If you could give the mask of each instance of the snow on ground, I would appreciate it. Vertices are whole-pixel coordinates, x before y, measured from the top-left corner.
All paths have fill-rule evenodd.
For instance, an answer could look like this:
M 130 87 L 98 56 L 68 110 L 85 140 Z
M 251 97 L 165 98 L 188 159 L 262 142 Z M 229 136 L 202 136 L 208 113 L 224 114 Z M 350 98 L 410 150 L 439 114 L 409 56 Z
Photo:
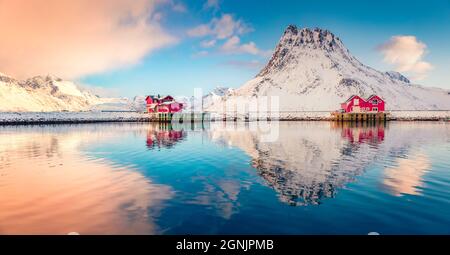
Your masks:
M 69 123 L 111 122 L 147 122 L 152 120 L 149 114 L 141 112 L 38 112 L 8 112 L 4 113 L 0 113 L 0 125 L 21 124 L 46 124 Z M 266 120 L 268 117 L 272 120 L 287 120 L 285 121 L 308 120 L 314 121 L 323 120 L 331 120 L 331 113 L 326 111 L 320 112 L 299 112 L 283 112 L 270 115 L 258 116 L 252 116 L 241 114 L 236 114 L 228 113 L 226 116 L 228 121 L 232 120 L 243 121 L 247 120 L 251 121 Z M 411 120 L 450 120 L 450 111 L 393 111 L 389 113 L 392 120 L 406 121 Z M 222 121 L 224 114 L 211 113 L 211 119 L 217 121 Z
M 281 120 L 286 121 L 290 120 L 294 121 L 298 120 L 299 121 L 309 120 L 313 121 L 328 120 L 332 120 L 331 112 L 327 111 L 293 111 L 291 112 L 282 112 L 270 114 L 260 114 L 259 116 L 255 114 L 239 114 L 231 112 L 224 113 L 218 112 L 211 112 L 211 119 L 216 120 L 222 120 L 225 118 L 228 120 L 233 120 L 235 119 L 239 121 L 246 120 L 252 121 L 269 119 L 274 120 Z M 409 111 L 388 111 L 389 119 L 393 120 L 406 121 L 421 120 L 425 121 L 432 120 L 450 120 L 450 110 L 437 111 L 420 111 L 413 110 Z
M 22 113 L 16 112 L 11 112 L 7 113 L 0 113 L 0 125 L 9 124 L 36 124 L 43 123 L 41 124 L 50 123 L 78 123 L 101 122 L 142 122 L 150 120 L 150 116 L 146 113 L 134 112 L 38 112 L 40 113 L 26 112 Z
M 46 124 L 69 123 L 111 122 L 147 122 L 152 120 L 149 114 L 141 112 L 38 112 L 40 113 L 28 112 L 23 113 L 17 112 L 10 112 L 6 113 L 0 113 L 0 125 L 19 124 Z M 450 111 L 390 111 L 391 120 L 450 120 Z M 331 120 L 330 112 L 306 112 L 284 112 L 277 114 L 261 116 L 258 119 L 265 120 L 268 116 L 273 120 Z M 247 119 L 253 122 L 257 120 L 257 116 L 237 115 L 229 113 L 226 120 L 234 120 L 235 117 L 238 121 L 243 121 Z M 211 120 L 221 121 L 224 115 L 222 114 L 211 113 Z

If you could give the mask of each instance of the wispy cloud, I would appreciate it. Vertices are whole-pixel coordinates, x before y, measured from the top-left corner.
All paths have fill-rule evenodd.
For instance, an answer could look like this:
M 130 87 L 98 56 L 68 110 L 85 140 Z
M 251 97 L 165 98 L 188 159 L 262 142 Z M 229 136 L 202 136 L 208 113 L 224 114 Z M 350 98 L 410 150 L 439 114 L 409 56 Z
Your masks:
M 210 40 L 205 40 L 200 43 L 200 45 L 204 48 L 210 48 L 215 46 L 217 41 L 214 39 Z
M 210 35 L 218 39 L 225 39 L 234 35 L 235 34 L 242 34 L 253 30 L 246 24 L 241 20 L 235 20 L 231 14 L 225 14 L 218 18 L 213 18 L 210 22 L 206 24 L 202 24 L 194 28 L 187 31 L 187 34 L 192 37 L 202 37 Z
M 174 1 L 170 2 L 171 6 L 173 11 L 183 13 L 187 12 L 187 6 L 180 2 L 172 2 Z
M 0 11 L 0 29 L 2 36 L 0 43 L 0 70 L 20 78 L 34 75 L 51 73 L 69 79 L 80 77 L 138 63 L 146 55 L 157 49 L 175 43 L 176 39 L 161 28 L 157 21 L 161 16 L 152 19 L 157 4 L 165 1 L 133 0 L 101 0 L 97 1 L 81 0 L 73 1 L 47 0 L 44 5 L 41 0 L 2 0 Z
M 204 5 L 203 8 L 203 9 L 207 10 L 205 9 L 213 9 L 214 11 L 218 11 L 220 7 L 220 5 L 219 0 L 207 0 Z
M 195 52 L 192 56 L 196 58 L 199 57 L 203 57 L 209 55 L 209 52 L 205 50 L 200 50 L 202 51 Z
M 254 55 L 262 55 L 263 53 L 256 45 L 254 42 L 244 43 L 246 44 L 241 44 L 240 39 L 238 36 L 234 36 L 230 38 L 221 46 L 221 50 L 224 52 L 234 54 L 246 53 Z
M 420 80 L 424 79 L 433 68 L 433 67 L 430 63 L 423 60 L 426 53 L 427 47 L 425 43 L 421 42 L 414 36 L 399 36 L 401 35 L 391 37 L 390 40 L 384 43 L 377 48 L 384 56 L 384 60 L 386 63 L 394 65 L 397 71 L 402 72 L 407 72 L 411 74 L 413 80 Z
M 265 56 L 269 53 L 258 48 L 255 42 L 241 43 L 240 35 L 253 31 L 252 28 L 241 20 L 235 18 L 230 14 L 224 14 L 219 18 L 215 18 L 206 24 L 202 24 L 187 31 L 188 35 L 192 37 L 204 37 L 208 36 L 213 39 L 207 40 L 203 40 L 200 44 L 201 47 L 208 48 L 216 46 L 219 41 L 223 42 L 222 45 L 218 46 L 220 52 L 231 54 L 248 54 Z
M 201 25 L 200 25 L 187 31 L 187 34 L 192 37 L 203 37 L 212 34 L 212 30 L 208 24 L 203 24 Z

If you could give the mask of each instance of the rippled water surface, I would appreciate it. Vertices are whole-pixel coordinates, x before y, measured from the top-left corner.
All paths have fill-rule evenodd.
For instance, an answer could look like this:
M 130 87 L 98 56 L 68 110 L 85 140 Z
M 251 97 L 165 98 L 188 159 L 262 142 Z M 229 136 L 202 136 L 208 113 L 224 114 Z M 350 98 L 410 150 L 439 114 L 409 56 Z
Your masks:
M 254 123 L 213 123 L 200 126 L 185 125 L 176 127 L 156 124 L 103 124 L 0 127 L 0 234 L 64 234 L 75 231 L 84 234 L 365 234 L 374 231 L 384 234 L 450 234 L 450 123 L 436 122 L 398 123 L 359 126 L 320 122 L 274 122 L 267 126 L 258 126 Z

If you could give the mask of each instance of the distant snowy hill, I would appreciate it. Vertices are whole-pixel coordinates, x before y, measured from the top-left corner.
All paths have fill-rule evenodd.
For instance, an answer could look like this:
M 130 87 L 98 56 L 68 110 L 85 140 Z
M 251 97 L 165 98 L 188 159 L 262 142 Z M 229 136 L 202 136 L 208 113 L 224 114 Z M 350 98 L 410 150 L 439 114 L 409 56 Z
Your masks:
M 76 111 L 99 110 L 130 110 L 130 104 L 127 98 L 102 98 L 97 96 L 86 90 L 80 89 L 77 85 L 72 82 L 63 80 L 52 76 L 38 76 L 25 80 L 18 80 L 4 74 L 0 74 L 0 112 L 40 112 L 63 111 Z
M 234 91 L 235 90 L 231 88 L 219 86 L 215 88 L 210 92 L 202 96 L 202 101 L 198 100 L 195 99 L 194 96 L 189 97 L 185 96 L 175 96 L 175 100 L 179 102 L 184 104 L 184 109 L 189 111 L 192 109 L 197 110 L 201 111 L 203 107 L 203 109 L 208 109 L 210 106 L 219 101 L 224 97 L 228 95 L 231 95 Z M 195 109 L 194 108 L 195 105 Z
M 406 77 L 396 72 L 380 72 L 363 64 L 350 54 L 340 39 L 328 30 L 318 29 L 299 29 L 291 24 L 285 31 L 278 44 L 271 59 L 255 78 L 249 81 L 229 95 L 210 106 L 207 110 L 218 111 L 223 109 L 224 102 L 228 101 L 229 105 L 236 103 L 239 97 L 249 100 L 264 96 L 279 96 L 281 111 L 303 111 L 335 110 L 339 108 L 340 104 L 354 94 L 367 97 L 373 94 L 379 95 L 386 100 L 388 110 L 423 110 L 450 109 L 450 98 L 448 89 L 430 88 L 412 84 Z
M 225 87 L 216 87 L 214 90 L 207 94 L 203 97 L 203 108 L 206 109 L 208 108 L 215 103 L 221 100 L 224 96 L 231 95 L 234 91 L 234 89 Z

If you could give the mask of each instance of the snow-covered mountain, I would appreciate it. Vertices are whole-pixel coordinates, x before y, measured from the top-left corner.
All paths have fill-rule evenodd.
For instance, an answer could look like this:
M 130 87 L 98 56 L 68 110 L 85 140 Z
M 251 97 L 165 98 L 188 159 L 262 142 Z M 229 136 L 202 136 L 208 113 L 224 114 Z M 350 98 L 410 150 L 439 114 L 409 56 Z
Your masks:
M 203 97 L 203 108 L 207 109 L 208 108 L 215 103 L 221 100 L 224 96 L 231 95 L 234 91 L 234 89 L 225 87 L 219 87 L 221 86 L 217 87 L 212 91 L 207 94 Z
M 128 100 L 124 98 L 101 98 L 86 90 L 81 89 L 75 83 L 52 76 L 38 76 L 25 80 L 18 80 L 4 74 L 0 74 L 0 112 L 40 112 L 63 111 L 76 111 L 99 110 L 122 110 L 130 108 Z
M 348 99 L 351 95 L 355 94 L 367 97 L 373 94 L 379 95 L 386 100 L 388 110 L 417 110 L 450 109 L 450 98 L 448 89 L 430 88 L 412 84 L 406 77 L 396 72 L 380 72 L 363 64 L 352 55 L 340 39 L 328 30 L 318 29 L 299 29 L 291 24 L 285 31 L 278 44 L 271 59 L 255 78 L 249 81 L 230 95 L 225 97 L 217 103 L 213 104 L 208 110 L 219 111 L 223 109 L 223 102 L 228 101 L 229 105 L 238 104 L 238 100 L 243 99 L 247 102 L 252 99 L 264 96 L 279 96 L 280 110 L 285 111 L 316 111 L 323 110 L 328 111 L 338 109 L 341 103 Z
M 198 100 L 193 96 L 187 97 L 189 96 L 174 96 L 176 101 L 184 104 L 184 109 L 188 111 L 192 110 L 196 110 L 200 111 L 203 109 L 208 109 L 210 106 L 219 101 L 224 97 L 228 95 L 231 95 L 234 91 L 234 89 L 232 88 L 218 86 L 208 93 L 204 95 L 203 94 L 202 101 Z

